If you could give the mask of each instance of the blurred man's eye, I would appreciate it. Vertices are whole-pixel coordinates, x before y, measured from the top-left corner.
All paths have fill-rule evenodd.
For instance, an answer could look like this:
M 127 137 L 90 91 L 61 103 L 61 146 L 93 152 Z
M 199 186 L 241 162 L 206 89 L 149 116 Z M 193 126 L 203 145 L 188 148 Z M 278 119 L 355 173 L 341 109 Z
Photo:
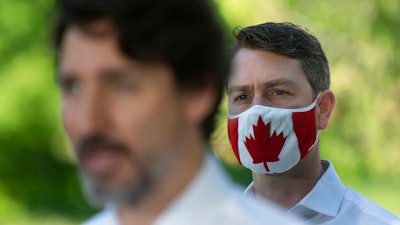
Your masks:
M 81 82 L 75 79 L 63 79 L 60 84 L 62 91 L 64 95 L 78 95 L 80 92 L 82 88 L 82 86 Z

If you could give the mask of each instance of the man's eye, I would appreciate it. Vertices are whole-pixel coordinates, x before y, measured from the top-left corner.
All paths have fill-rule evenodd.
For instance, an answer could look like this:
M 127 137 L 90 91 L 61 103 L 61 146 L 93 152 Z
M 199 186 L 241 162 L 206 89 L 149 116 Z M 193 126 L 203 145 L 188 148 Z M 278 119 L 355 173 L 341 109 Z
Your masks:
M 78 95 L 80 92 L 82 88 L 82 84 L 80 82 L 76 81 L 77 82 L 73 82 L 71 86 L 71 93 L 75 95 Z
M 232 103 L 241 104 L 245 104 L 246 102 L 246 104 L 252 99 L 252 95 L 248 93 L 244 93 L 242 92 L 240 93 L 234 93 L 229 96 L 229 98 Z
M 78 95 L 82 88 L 82 83 L 76 80 L 64 80 L 61 84 L 61 86 L 63 93 L 67 95 L 70 94 L 74 95 Z
M 277 95 L 284 95 L 285 93 L 285 92 L 281 90 L 278 90 L 274 91 L 274 94 Z
M 240 97 L 239 95 L 237 99 L 240 100 L 247 100 L 248 98 L 248 96 L 246 95 L 240 95 Z
M 130 85 L 126 82 L 124 82 L 120 81 L 122 82 L 117 82 L 115 85 L 116 90 L 121 91 L 128 91 L 130 89 Z
M 234 102 L 243 102 L 248 100 L 249 98 L 249 96 L 247 95 L 240 95 L 234 98 Z

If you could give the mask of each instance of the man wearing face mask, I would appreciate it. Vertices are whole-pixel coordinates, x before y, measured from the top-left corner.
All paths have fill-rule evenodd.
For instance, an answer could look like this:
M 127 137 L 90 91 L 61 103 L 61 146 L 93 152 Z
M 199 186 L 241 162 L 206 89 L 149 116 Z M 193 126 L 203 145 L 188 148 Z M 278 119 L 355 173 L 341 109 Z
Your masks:
M 319 131 L 327 128 L 328 122 L 335 105 L 335 94 L 329 89 L 330 79 L 328 61 L 319 41 L 311 34 L 298 26 L 290 23 L 265 23 L 240 29 L 235 35 L 237 41 L 234 47 L 233 70 L 228 83 L 228 106 L 229 110 L 228 127 L 229 140 L 235 155 L 241 165 L 253 171 L 253 181 L 245 191 L 245 195 L 272 200 L 287 209 L 287 214 L 301 217 L 313 224 L 400 224 L 399 218 L 342 184 L 332 164 L 328 161 L 319 159 Z

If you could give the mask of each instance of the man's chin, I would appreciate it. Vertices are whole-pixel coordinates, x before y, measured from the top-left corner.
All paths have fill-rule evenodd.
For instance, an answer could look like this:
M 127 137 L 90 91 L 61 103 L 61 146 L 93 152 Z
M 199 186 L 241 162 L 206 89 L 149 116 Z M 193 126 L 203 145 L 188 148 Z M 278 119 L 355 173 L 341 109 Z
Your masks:
M 122 205 L 136 205 L 140 199 L 149 189 L 149 182 L 145 179 L 139 179 L 141 180 L 133 179 L 125 183 L 116 184 L 111 181 L 113 180 L 98 179 L 94 179 L 86 175 L 81 175 L 81 182 L 84 193 L 87 199 L 92 206 L 96 207 L 100 207 L 107 203 L 110 203 Z
M 90 204 L 91 205 L 95 207 L 100 207 L 104 205 L 106 203 L 111 201 L 109 192 L 110 194 L 112 188 L 108 186 L 105 184 L 99 184 L 99 182 L 95 182 L 90 178 L 85 175 L 81 174 L 80 178 L 81 180 L 81 184 L 84 195 Z

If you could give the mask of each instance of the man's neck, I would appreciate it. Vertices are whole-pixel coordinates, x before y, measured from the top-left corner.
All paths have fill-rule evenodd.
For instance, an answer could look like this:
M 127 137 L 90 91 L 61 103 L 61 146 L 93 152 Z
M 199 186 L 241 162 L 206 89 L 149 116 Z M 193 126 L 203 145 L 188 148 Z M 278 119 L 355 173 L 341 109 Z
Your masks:
M 197 173 L 199 169 L 194 170 L 189 172 L 187 168 L 176 172 L 167 179 L 155 187 L 150 193 L 146 194 L 146 197 L 135 206 L 118 206 L 118 215 L 121 221 L 121 224 L 128 225 L 134 224 L 147 225 L 153 224 L 156 219 L 163 213 L 180 194 L 184 192 L 188 185 L 192 180 L 194 176 L 193 174 Z M 172 177 L 180 177 L 179 181 Z M 169 185 L 165 184 L 165 182 L 171 184 Z
M 265 175 L 253 173 L 254 187 L 256 196 L 268 199 L 287 209 L 294 207 L 298 203 L 311 191 L 318 181 L 323 172 L 318 149 L 313 149 L 299 164 L 287 172 L 279 174 Z
M 184 152 L 182 156 L 177 159 L 177 161 L 174 161 L 174 165 L 163 177 L 157 185 L 148 193 L 146 195 L 140 202 L 134 206 L 118 206 L 117 211 L 121 224 L 126 225 L 136 224 L 145 225 L 153 224 L 160 215 L 174 202 L 176 198 L 180 196 L 198 173 L 204 163 L 205 157 L 203 144 L 200 140 L 196 142 L 192 139 L 188 139 L 190 143 L 195 143 L 189 148 L 183 148 Z M 193 149 L 195 145 L 197 149 Z

